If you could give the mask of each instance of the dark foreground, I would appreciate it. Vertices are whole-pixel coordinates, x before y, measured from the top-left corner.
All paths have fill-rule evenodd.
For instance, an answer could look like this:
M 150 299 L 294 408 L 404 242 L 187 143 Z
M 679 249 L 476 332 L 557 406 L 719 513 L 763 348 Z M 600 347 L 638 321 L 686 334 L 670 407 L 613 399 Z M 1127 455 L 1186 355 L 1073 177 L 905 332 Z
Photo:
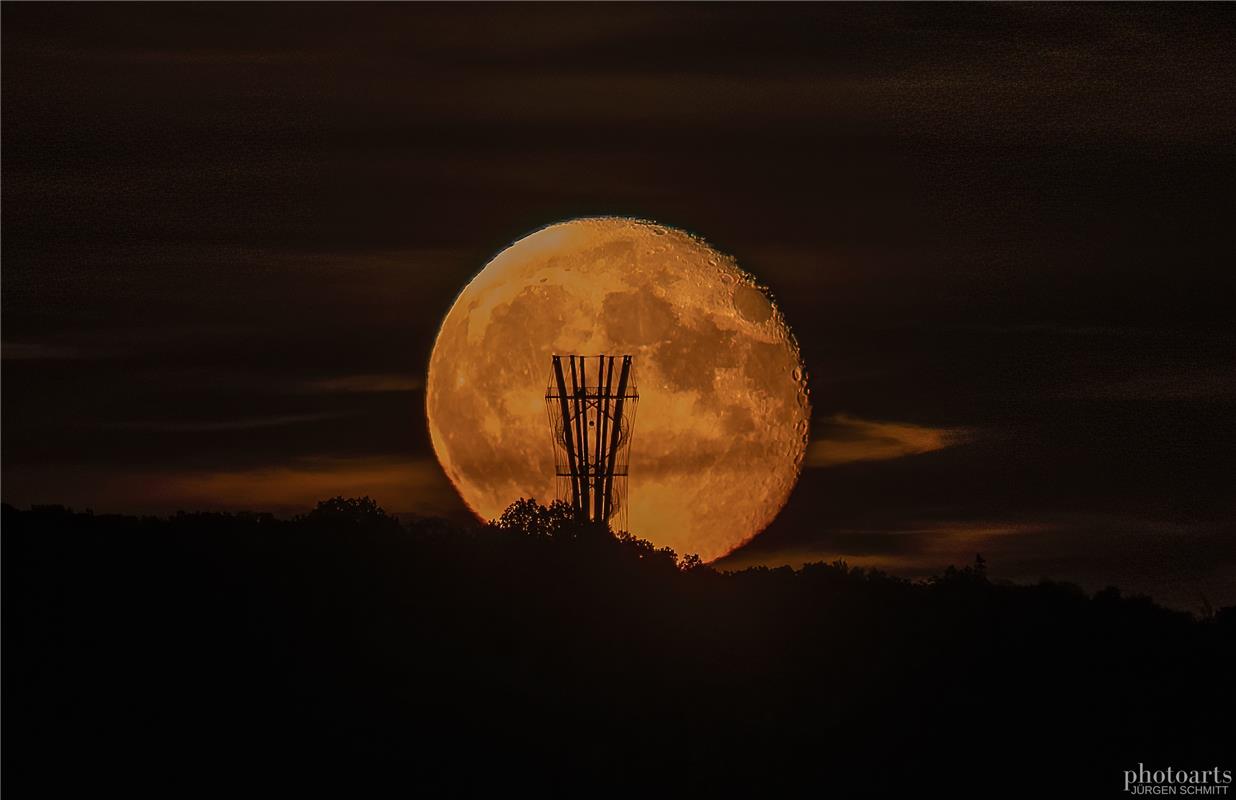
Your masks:
M 186 514 L 167 520 L 3 509 L 4 789 L 10 798 L 122 791 L 126 796 L 323 791 L 346 796 L 480 790 L 591 794 L 624 787 L 651 796 L 674 792 L 831 797 L 869 793 L 974 795 L 1123 796 L 1125 769 L 1233 769 L 1236 608 L 1202 620 L 1109 590 L 1091 597 L 1069 584 L 996 585 L 974 566 L 921 585 L 834 564 L 720 575 L 646 546 L 560 525 L 548 515 L 507 518 L 508 529 L 459 530 L 431 521 L 402 525 L 363 503 L 329 503 L 296 522 L 251 515 Z

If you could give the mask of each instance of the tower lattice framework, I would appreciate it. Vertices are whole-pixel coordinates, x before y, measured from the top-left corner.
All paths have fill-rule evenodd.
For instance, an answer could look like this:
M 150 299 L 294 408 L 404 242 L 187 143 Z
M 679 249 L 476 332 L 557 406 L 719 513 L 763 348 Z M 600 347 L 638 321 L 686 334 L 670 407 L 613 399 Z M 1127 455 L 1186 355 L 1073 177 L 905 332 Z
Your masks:
M 638 398 L 630 355 L 609 356 L 553 355 L 551 375 L 545 398 L 555 449 L 555 469 L 559 499 L 570 501 L 579 519 L 606 523 L 617 514 L 625 528 L 626 488 L 629 463 L 629 452 Z

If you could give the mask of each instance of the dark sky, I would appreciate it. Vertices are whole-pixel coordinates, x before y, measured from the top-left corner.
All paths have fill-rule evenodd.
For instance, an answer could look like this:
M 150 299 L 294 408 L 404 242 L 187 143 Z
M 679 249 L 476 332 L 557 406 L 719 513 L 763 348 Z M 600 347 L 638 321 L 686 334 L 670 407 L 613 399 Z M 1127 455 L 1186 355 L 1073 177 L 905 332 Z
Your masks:
M 798 337 L 812 378 L 814 454 L 857 448 L 868 460 L 813 458 L 782 517 L 727 563 L 791 563 L 840 557 L 917 576 L 983 552 L 995 577 L 1073 579 L 1092 589 L 1113 583 L 1183 607 L 1236 602 L 1236 202 L 1236 16 L 1231 5 L 499 5 L 4 4 L 3 9 L 3 498 L 14 504 L 60 502 L 104 512 L 260 507 L 290 513 L 331 494 L 371 494 L 392 512 L 463 513 L 428 446 L 421 387 L 436 326 L 459 290 L 494 253 L 539 226 L 574 216 L 624 213 L 697 232 L 768 283 Z

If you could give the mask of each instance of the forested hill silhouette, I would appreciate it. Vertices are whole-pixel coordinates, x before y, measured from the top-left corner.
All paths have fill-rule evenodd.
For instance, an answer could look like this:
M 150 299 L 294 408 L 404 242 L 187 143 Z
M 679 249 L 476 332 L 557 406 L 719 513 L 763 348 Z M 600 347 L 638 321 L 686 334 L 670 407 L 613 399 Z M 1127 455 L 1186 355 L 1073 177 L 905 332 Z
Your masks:
M 1231 768 L 1236 608 L 1201 619 L 1108 589 L 1092 596 L 1069 584 L 1001 585 L 987 579 L 980 563 L 917 583 L 839 563 L 722 573 L 634 537 L 572 522 L 565 508 L 520 501 L 491 526 L 459 527 L 433 518 L 400 523 L 370 501 L 336 498 L 292 521 L 259 514 L 182 513 L 168 519 L 75 513 L 62 508 L 3 509 L 4 788 L 19 798 L 121 788 L 127 796 L 171 796 L 223 790 L 230 796 L 332 787 L 337 780 L 353 797 L 370 785 L 453 794 L 482 789 L 592 794 L 607 786 L 655 795 L 684 791 L 830 797 L 869 793 L 1009 796 L 1046 790 L 1053 797 L 1121 793 L 1126 768 Z

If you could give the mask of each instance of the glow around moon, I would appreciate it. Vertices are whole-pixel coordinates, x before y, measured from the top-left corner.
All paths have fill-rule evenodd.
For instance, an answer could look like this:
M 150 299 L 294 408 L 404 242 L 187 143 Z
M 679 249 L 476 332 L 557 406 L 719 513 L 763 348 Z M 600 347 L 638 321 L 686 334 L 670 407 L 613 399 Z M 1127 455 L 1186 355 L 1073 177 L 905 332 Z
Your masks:
M 766 527 L 785 503 L 803 465 L 810 406 L 799 350 L 782 316 L 763 289 L 731 259 L 687 233 L 652 223 L 622 218 L 588 218 L 552 225 L 521 239 L 496 256 L 461 292 L 442 324 L 430 360 L 426 397 L 431 442 L 445 471 L 471 509 L 484 519 L 495 518 L 518 497 L 555 500 L 553 452 L 544 399 L 553 354 L 633 354 L 640 399 L 630 456 L 627 529 L 657 544 L 712 560 L 732 551 Z

